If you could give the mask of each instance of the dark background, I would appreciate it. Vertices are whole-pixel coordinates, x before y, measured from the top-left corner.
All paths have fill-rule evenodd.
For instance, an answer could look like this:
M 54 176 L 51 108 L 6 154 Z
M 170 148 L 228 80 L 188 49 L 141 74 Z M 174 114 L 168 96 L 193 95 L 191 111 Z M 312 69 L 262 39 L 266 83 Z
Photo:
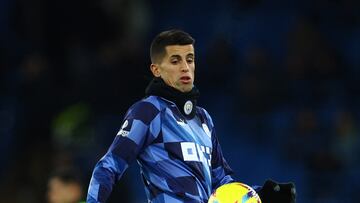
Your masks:
M 122 117 L 130 105 L 144 96 L 144 90 L 151 77 L 149 69 L 149 47 L 152 39 L 157 33 L 170 28 L 180 28 L 190 33 L 196 40 L 196 84 L 202 93 L 198 104 L 210 112 L 217 127 L 217 132 L 225 155 L 234 170 L 239 181 L 252 185 L 261 185 L 267 177 L 280 181 L 294 181 L 297 186 L 299 203 L 360 202 L 359 122 L 360 118 L 359 94 L 360 48 L 360 7 L 357 0 L 298 0 L 294 1 L 276 0 L 167 1 L 163 0 L 86 0 L 0 0 L 0 202 L 46 202 L 46 193 L 49 174 L 57 168 L 72 166 L 82 171 L 85 191 L 95 163 L 106 152 L 121 124 Z M 145 194 L 139 177 L 137 163 L 133 164 L 115 188 L 109 202 L 145 202 Z

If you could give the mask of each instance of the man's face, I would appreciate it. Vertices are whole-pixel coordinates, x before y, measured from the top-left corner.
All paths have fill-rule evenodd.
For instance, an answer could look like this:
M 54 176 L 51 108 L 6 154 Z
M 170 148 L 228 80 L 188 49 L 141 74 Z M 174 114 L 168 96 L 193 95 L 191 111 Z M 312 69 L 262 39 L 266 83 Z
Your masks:
M 80 200 L 81 196 L 81 190 L 80 186 L 79 186 L 74 183 L 67 183 L 67 184 L 63 182 L 58 178 L 54 177 L 49 180 L 48 187 L 47 198 L 49 203 L 72 203 L 77 202 Z
M 192 44 L 188 45 L 171 45 L 165 47 L 166 53 L 164 57 L 161 62 L 155 64 L 151 64 L 151 69 L 155 77 L 161 77 L 167 85 L 173 87 L 182 92 L 188 92 L 192 90 L 194 80 L 195 62 L 194 48 Z

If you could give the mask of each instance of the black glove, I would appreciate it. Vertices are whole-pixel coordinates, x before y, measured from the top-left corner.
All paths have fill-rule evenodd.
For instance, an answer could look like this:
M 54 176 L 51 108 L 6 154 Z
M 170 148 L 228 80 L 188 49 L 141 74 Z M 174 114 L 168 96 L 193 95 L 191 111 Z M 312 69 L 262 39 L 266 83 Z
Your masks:
M 295 185 L 292 183 L 278 183 L 271 180 L 267 180 L 262 187 L 258 192 L 259 195 L 262 202 L 263 203 L 295 203 L 296 201 L 296 192 Z

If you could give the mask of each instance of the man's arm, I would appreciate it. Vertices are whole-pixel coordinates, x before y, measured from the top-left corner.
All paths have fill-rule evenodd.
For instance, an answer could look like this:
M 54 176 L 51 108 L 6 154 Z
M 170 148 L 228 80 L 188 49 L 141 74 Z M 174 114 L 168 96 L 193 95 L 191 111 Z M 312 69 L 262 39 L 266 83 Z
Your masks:
M 152 104 L 148 102 L 139 102 L 130 108 L 124 120 L 121 128 L 107 152 L 96 165 L 93 172 L 88 189 L 87 200 L 88 203 L 92 203 L 105 202 L 110 195 L 114 184 L 119 180 L 130 163 L 135 160 L 139 153 L 155 139 L 160 130 L 160 117 L 159 110 Z
M 212 143 L 213 147 L 211 163 L 212 169 L 212 186 L 213 190 L 214 190 L 222 185 L 227 183 L 234 182 L 234 180 L 231 175 L 233 174 L 233 172 L 223 156 L 220 144 L 216 136 L 215 130 L 213 127 L 212 132 Z
M 223 156 L 222 150 L 217 137 L 216 134 L 215 128 L 211 117 L 205 109 L 202 109 L 202 115 L 204 119 L 204 121 L 209 128 L 211 133 L 212 148 L 211 159 L 211 165 L 212 171 L 211 169 L 212 183 L 212 189 L 213 191 L 217 188 L 224 184 L 232 182 L 234 182 L 233 178 L 230 176 L 234 173 L 230 167 Z

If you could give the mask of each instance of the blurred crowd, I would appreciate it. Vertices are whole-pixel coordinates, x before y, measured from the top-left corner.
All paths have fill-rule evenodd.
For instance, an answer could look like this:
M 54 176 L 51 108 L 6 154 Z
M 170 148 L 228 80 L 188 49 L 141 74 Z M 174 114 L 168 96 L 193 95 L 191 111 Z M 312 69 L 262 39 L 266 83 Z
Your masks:
M 360 86 L 358 80 L 360 72 L 360 4 L 354 0 L 319 0 L 291 1 L 237 0 L 193 1 L 187 0 L 176 2 L 157 0 L 50 1 L 40 0 L 0 0 L 0 198 L 0 202 L 50 202 L 49 195 L 52 173 L 60 169 L 75 168 L 81 173 L 84 195 L 94 165 L 106 151 L 120 126 L 123 115 L 131 104 L 143 97 L 145 88 L 152 76 L 149 71 L 149 47 L 152 39 L 157 33 L 170 28 L 180 28 L 190 33 L 196 40 L 196 84 L 202 93 L 198 104 L 209 111 L 217 127 L 217 131 L 224 153 L 235 172 L 238 180 L 245 183 L 261 185 L 265 178 L 273 178 L 282 181 L 293 180 L 297 185 L 299 202 L 329 203 L 336 202 L 360 202 L 357 192 L 360 188 L 360 131 Z M 144 192 L 141 185 L 131 186 L 133 173 L 129 172 L 116 187 L 109 202 L 138 202 Z

